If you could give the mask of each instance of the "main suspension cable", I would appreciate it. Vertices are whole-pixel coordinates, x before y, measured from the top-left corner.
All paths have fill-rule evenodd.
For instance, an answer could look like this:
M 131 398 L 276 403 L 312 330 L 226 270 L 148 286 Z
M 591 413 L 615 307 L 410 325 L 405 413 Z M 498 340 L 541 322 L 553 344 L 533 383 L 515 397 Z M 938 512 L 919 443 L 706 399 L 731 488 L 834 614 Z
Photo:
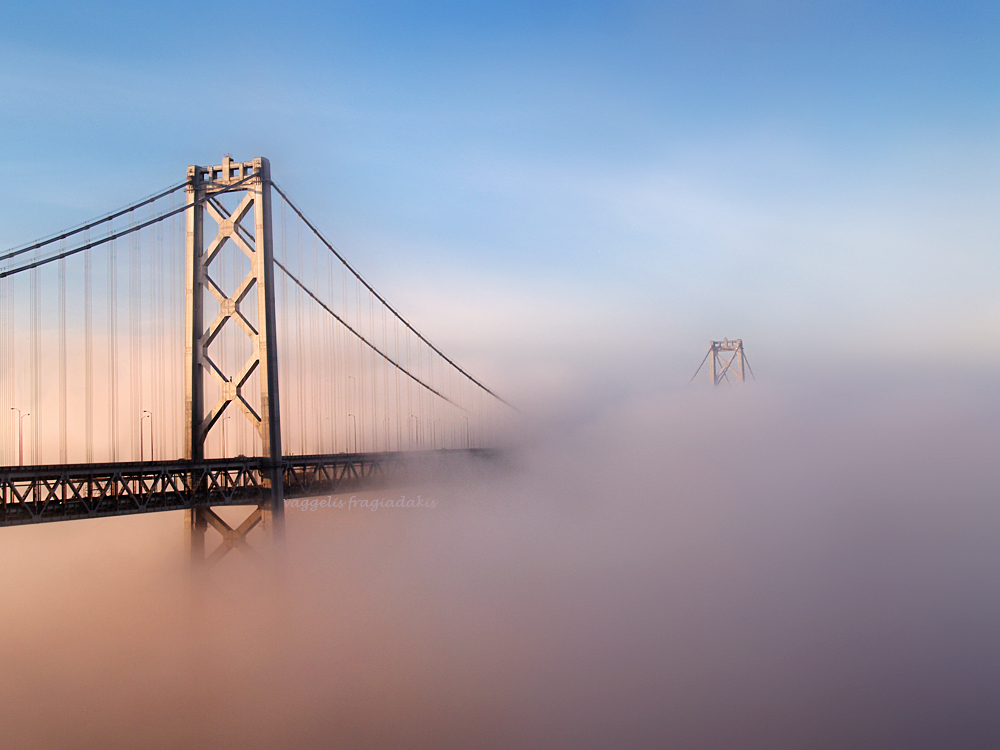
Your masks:
M 495 393 L 468 373 L 439 349 L 417 330 L 398 312 L 361 276 L 291 201 L 281 188 L 272 179 L 271 184 L 278 193 L 300 218 L 316 235 L 323 243 L 360 282 L 396 317 L 412 332 L 422 341 L 458 371 L 484 391 L 514 410 L 519 412 L 517 408 Z
M 94 220 L 51 237 L 37 241 L 33 244 L 13 249 L 0 256 L 0 262 L 40 248 L 58 241 L 62 241 L 74 235 L 113 220 L 134 210 L 167 196 L 188 185 L 188 180 L 162 191 L 131 205 L 109 214 L 100 219 Z
M 145 228 L 210 200 L 217 194 L 232 192 L 238 190 L 240 185 L 259 176 L 254 174 L 248 176 L 237 182 L 210 195 L 205 196 L 190 203 L 186 203 L 180 207 L 161 214 L 154 218 L 128 228 L 66 251 L 61 251 L 49 257 L 21 265 L 11 269 L 0 271 L 0 279 L 28 270 L 36 268 L 49 263 L 107 243 Z M 2 260 L 28 251 L 16 251 L 1 258 Z M 113 217 L 109 217 L 96 224 L 103 223 Z
M 420 379 L 412 374 L 391 358 L 380 350 L 371 342 L 349 324 L 321 300 L 283 264 L 276 257 L 272 261 L 280 270 L 328 313 L 341 323 L 347 330 L 381 357 L 427 390 L 464 411 L 466 410 Z

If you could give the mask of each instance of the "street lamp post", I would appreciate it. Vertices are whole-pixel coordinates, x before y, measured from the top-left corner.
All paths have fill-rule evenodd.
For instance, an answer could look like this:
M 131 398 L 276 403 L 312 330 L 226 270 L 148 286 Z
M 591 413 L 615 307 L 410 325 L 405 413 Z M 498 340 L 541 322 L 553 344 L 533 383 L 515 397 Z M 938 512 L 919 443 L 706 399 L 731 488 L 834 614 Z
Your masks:
M 348 387 L 347 400 L 349 409 L 357 408 L 357 382 L 354 376 L 348 375 L 347 377 L 353 387 Z M 349 412 L 348 416 L 354 419 L 354 449 L 357 453 L 357 419 L 353 414 Z
M 20 409 L 16 407 L 10 407 L 11 409 L 18 412 L 19 419 L 18 420 L 18 448 L 19 466 L 23 466 L 23 419 L 30 416 L 30 413 L 22 414 Z
M 140 419 L 140 462 L 144 462 L 145 458 L 144 453 L 144 443 L 145 441 L 144 424 L 145 419 L 149 416 L 149 412 L 143 409 Z
M 142 428 L 143 422 L 148 416 L 150 423 L 151 460 L 155 460 L 155 450 L 153 420 L 152 412 L 144 409 L 140 421 L 141 455 L 141 461 L 144 461 L 144 434 Z

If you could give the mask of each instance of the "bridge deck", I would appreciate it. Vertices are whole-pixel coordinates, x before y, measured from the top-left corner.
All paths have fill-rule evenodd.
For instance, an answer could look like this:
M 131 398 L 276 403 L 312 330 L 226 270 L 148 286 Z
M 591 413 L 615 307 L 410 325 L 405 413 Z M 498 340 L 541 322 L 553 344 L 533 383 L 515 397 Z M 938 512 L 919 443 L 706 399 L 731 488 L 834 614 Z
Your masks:
M 271 490 L 266 481 L 266 459 L 241 457 L 194 462 L 181 460 L 172 461 L 0 467 L 0 526 L 6 526 L 228 505 L 259 505 L 271 499 Z M 286 456 L 282 462 L 284 498 L 290 498 L 342 492 L 374 490 L 413 480 L 423 470 L 466 456 L 494 457 L 498 452 L 490 449 L 466 449 L 298 456 Z

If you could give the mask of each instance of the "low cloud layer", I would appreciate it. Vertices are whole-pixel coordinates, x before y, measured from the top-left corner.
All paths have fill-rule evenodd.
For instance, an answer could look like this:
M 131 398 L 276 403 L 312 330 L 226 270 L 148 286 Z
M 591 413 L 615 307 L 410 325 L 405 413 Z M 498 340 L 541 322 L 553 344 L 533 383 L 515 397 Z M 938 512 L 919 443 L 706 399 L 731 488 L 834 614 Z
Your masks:
M 938 385 L 806 390 L 757 385 L 725 390 L 630 391 L 567 408 L 536 428 L 509 466 L 476 465 L 445 482 L 378 494 L 434 500 L 419 507 L 289 507 L 283 574 L 231 554 L 199 587 L 185 574 L 181 516 L 169 514 L 0 530 L 2 546 L 4 745 L 10 747 L 434 747 L 913 748 L 989 746 L 1000 739 L 992 697 L 1000 690 L 996 569 L 1000 569 L 996 395 L 985 387 Z

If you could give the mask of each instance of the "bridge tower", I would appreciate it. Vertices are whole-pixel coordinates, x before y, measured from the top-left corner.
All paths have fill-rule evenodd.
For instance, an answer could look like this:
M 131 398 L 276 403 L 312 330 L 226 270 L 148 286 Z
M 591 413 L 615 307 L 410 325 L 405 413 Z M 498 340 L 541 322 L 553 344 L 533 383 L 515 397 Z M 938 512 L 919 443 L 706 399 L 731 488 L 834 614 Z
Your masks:
M 253 424 L 261 440 L 264 486 L 270 489 L 269 495 L 237 529 L 232 528 L 208 507 L 186 510 L 186 530 L 192 561 L 205 560 L 205 533 L 209 525 L 219 531 L 224 541 L 209 559 L 217 559 L 234 547 L 245 547 L 245 535 L 260 523 L 274 540 L 283 536 L 283 486 L 277 366 L 270 169 L 266 157 L 237 163 L 228 156 L 217 166 L 190 166 L 187 171 L 186 292 L 185 388 L 185 458 L 197 463 L 205 460 L 205 440 L 226 411 L 233 410 Z M 226 374 L 212 358 L 208 349 L 226 324 L 237 326 L 249 339 L 253 351 L 236 374 Z M 250 270 L 229 296 L 213 276 L 212 265 L 225 243 L 233 243 L 250 261 Z M 206 291 L 218 301 L 219 313 L 205 326 L 203 303 Z M 214 404 L 205 404 L 205 373 L 217 382 L 219 394 Z M 205 211 L 218 225 L 217 235 L 205 245 Z M 220 198 L 227 193 L 243 194 L 240 204 L 231 213 Z M 255 371 L 259 382 L 259 414 L 248 394 Z M 254 289 L 257 304 L 243 305 Z
M 731 341 L 727 338 L 722 341 L 711 341 L 709 353 L 711 360 L 710 372 L 713 385 L 718 386 L 731 370 L 734 371 L 737 381 L 741 383 L 745 381 L 745 358 L 742 340 L 738 339 Z
M 691 380 L 693 382 L 707 361 L 711 359 L 709 372 L 713 386 L 719 386 L 724 380 L 728 382 L 728 373 L 733 372 L 738 382 L 745 383 L 745 374 L 748 369 L 753 378 L 753 372 L 746 358 L 742 339 L 731 340 L 727 338 L 720 341 L 711 341 L 708 351 Z

